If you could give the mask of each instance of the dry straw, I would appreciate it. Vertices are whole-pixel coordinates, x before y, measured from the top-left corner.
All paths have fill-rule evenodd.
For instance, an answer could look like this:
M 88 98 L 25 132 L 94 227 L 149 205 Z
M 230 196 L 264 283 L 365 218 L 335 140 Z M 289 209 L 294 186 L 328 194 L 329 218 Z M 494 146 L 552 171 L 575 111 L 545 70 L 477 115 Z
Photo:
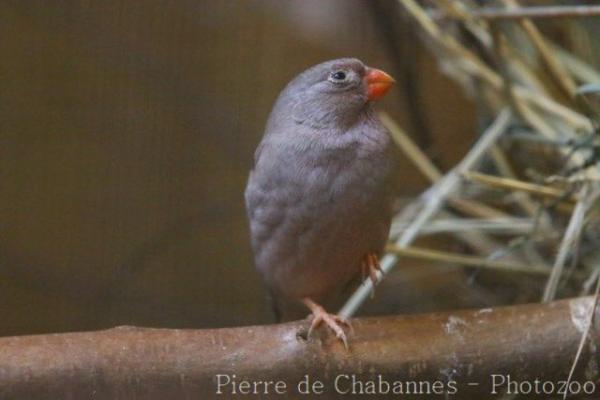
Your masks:
M 494 3 L 496 8 L 481 8 L 470 0 L 442 0 L 428 3 L 429 9 L 414 0 L 398 0 L 426 44 L 433 51 L 444 71 L 462 85 L 467 93 L 486 102 L 487 109 L 495 113 L 488 127 L 457 166 L 445 174 L 438 169 L 389 115 L 382 114 L 381 119 L 404 154 L 431 183 L 431 187 L 395 218 L 387 251 L 381 262 L 382 271 L 378 279 L 389 273 L 401 257 L 411 257 L 436 264 L 491 269 L 518 274 L 537 274 L 547 280 L 540 288 L 540 300 L 546 302 L 571 293 L 563 292 L 567 286 L 588 290 L 600 276 L 598 262 L 582 262 L 580 255 L 582 249 L 595 249 L 600 241 L 600 235 L 591 234 L 600 224 L 597 201 L 600 194 L 599 141 L 595 122 L 600 119 L 586 99 L 600 95 L 600 74 L 579 55 L 548 39 L 536 25 L 535 20 L 542 17 L 548 22 L 569 18 L 570 24 L 579 24 L 582 18 L 600 15 L 600 6 L 545 6 L 523 8 L 516 0 L 501 0 Z M 437 249 L 416 248 L 412 245 L 421 235 L 449 234 L 466 244 L 477 254 L 457 254 Z M 339 312 L 342 317 L 352 317 L 374 288 L 371 280 L 366 279 Z M 485 196 L 490 190 L 511 201 L 498 204 L 489 200 L 499 196 Z M 507 146 L 517 147 L 517 153 L 530 155 L 515 159 L 506 150 Z M 550 161 L 557 165 L 555 170 L 539 168 L 540 161 Z M 470 32 L 469 38 L 460 32 Z

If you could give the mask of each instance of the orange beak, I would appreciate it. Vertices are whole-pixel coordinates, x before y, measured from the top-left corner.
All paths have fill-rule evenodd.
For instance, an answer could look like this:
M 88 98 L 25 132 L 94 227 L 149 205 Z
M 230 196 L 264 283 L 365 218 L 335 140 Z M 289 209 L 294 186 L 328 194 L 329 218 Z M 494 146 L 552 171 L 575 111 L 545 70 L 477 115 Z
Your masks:
M 364 78 L 367 86 L 367 97 L 369 101 L 376 100 L 380 98 L 385 95 L 395 81 L 390 75 L 379 69 L 369 68 Z

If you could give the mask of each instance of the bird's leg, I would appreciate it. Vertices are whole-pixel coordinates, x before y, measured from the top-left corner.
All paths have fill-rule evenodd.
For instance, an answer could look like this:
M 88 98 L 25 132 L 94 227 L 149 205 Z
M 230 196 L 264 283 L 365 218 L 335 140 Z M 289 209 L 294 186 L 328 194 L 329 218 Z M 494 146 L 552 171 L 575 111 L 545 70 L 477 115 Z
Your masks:
M 378 284 L 377 271 L 381 271 L 381 269 L 377 254 L 372 252 L 366 254 L 363 258 L 361 263 L 361 267 L 363 278 L 368 275 L 371 280 L 373 285 L 372 296 L 374 296 L 375 285 Z
M 305 298 L 301 301 L 312 311 L 312 321 L 307 336 L 309 337 L 314 329 L 318 327 L 321 323 L 325 323 L 336 335 L 343 343 L 346 349 L 348 349 L 348 345 L 346 335 L 343 329 L 340 325 L 345 325 L 350 327 L 349 323 L 346 319 L 334 314 L 330 314 L 321 306 L 309 298 Z

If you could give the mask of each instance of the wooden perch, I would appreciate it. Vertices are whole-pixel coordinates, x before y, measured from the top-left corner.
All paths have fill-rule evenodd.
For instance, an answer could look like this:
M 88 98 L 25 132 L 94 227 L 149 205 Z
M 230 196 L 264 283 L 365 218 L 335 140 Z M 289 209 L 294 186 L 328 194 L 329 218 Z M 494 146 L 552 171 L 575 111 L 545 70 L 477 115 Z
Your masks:
M 390 389 L 418 392 L 439 390 L 456 394 L 457 398 L 490 398 L 490 394 L 506 392 L 509 382 L 553 382 L 557 391 L 560 381 L 566 380 L 594 301 L 589 297 L 543 304 L 522 305 L 489 309 L 353 320 L 349 351 L 322 329 L 308 341 L 303 338 L 307 323 L 302 321 L 277 325 L 205 330 L 178 330 L 123 327 L 102 331 L 2 338 L 0 342 L 0 399 L 197 399 L 245 397 L 239 394 L 248 391 L 281 398 L 314 398 L 298 393 L 298 385 L 308 373 L 309 384 L 299 388 L 324 392 L 319 398 L 337 397 L 336 389 L 341 392 L 351 390 L 354 382 L 361 382 L 363 391 L 373 388 L 368 382 L 373 381 L 377 392 L 385 391 L 387 381 Z M 600 392 L 598 364 L 600 354 L 598 322 L 592 329 L 573 379 L 583 385 L 596 385 L 595 394 Z M 355 383 L 353 388 L 360 391 L 360 384 Z

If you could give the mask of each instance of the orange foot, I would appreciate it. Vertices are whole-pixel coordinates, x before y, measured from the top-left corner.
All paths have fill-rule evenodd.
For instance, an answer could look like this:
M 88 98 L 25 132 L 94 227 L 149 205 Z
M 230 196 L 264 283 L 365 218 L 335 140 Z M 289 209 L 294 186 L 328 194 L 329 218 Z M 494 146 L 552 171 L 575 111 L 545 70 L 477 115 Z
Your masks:
M 308 333 L 309 338 L 314 329 L 318 327 L 321 323 L 325 323 L 336 335 L 343 343 L 346 349 L 348 349 L 347 337 L 341 325 L 350 326 L 349 322 L 346 319 L 336 315 L 327 313 L 323 307 L 308 298 L 305 298 L 301 301 L 312 311 L 312 321 Z
M 374 295 L 374 290 L 375 286 L 378 282 L 377 271 L 381 272 L 381 268 L 379 262 L 378 257 L 376 253 L 367 253 L 363 258 L 361 263 L 361 267 L 363 278 L 368 275 L 373 283 L 373 287 L 372 296 Z

